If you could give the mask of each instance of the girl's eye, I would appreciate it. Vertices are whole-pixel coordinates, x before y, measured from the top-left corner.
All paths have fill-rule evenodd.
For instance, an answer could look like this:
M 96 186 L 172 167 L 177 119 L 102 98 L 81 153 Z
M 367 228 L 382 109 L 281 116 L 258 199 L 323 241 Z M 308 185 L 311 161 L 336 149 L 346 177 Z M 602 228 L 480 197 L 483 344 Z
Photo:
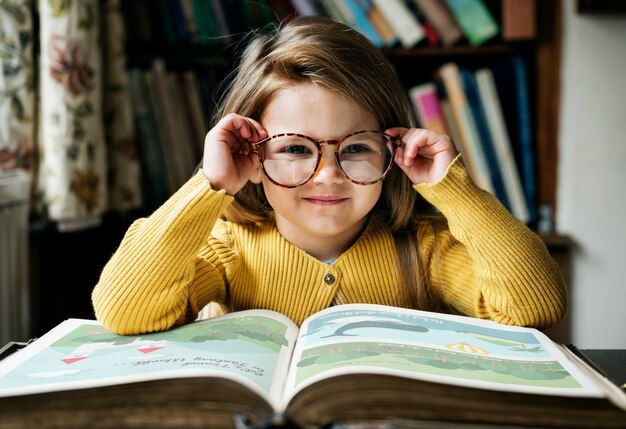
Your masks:
M 311 153 L 310 152 L 309 148 L 303 145 L 290 145 L 289 146 L 285 146 L 279 151 L 287 154 L 300 155 Z
M 356 154 L 369 152 L 372 150 L 371 149 L 368 145 L 364 144 L 350 144 L 342 149 L 342 154 Z

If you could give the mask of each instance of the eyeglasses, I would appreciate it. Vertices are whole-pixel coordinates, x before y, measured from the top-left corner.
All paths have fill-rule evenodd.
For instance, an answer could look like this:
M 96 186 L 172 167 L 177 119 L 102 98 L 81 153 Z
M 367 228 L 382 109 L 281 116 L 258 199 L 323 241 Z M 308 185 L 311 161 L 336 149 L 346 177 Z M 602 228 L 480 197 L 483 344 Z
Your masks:
M 338 140 L 332 139 L 316 140 L 310 137 L 296 133 L 285 133 L 277 134 L 257 142 L 250 143 L 252 151 L 258 153 L 264 173 L 272 183 L 282 187 L 291 188 L 303 185 L 313 178 L 319 169 L 322 157 L 322 145 L 334 145 L 336 164 L 345 177 L 353 183 L 366 185 L 375 183 L 383 179 L 391 169 L 396 149 L 400 144 L 400 138 L 391 136 L 379 131 L 364 130 L 352 133 Z

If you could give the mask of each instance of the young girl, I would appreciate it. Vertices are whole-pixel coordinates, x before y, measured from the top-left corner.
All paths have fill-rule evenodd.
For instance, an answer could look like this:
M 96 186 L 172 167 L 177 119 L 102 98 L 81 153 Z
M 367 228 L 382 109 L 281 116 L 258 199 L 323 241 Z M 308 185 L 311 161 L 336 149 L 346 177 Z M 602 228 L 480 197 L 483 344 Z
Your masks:
M 103 271 L 92 298 L 98 320 L 117 334 L 134 334 L 159 331 L 196 319 L 200 310 L 212 301 L 221 304 L 227 312 L 261 307 L 282 312 L 299 324 L 307 316 L 328 306 L 345 303 L 374 303 L 436 311 L 445 310 L 505 323 L 545 328 L 557 322 L 564 314 L 567 299 L 559 270 L 540 239 L 507 212 L 494 197 L 476 187 L 449 137 L 415 127 L 414 115 L 402 86 L 380 52 L 355 30 L 324 18 L 295 18 L 271 34 L 257 36 L 248 46 L 205 141 L 203 167 L 150 217 L 135 221 Z

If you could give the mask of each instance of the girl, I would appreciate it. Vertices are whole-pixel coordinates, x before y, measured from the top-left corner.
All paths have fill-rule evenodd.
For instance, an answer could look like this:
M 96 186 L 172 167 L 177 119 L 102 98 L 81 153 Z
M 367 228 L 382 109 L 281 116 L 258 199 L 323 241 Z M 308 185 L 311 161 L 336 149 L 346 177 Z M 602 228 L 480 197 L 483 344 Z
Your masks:
M 135 221 L 104 270 L 92 296 L 97 318 L 112 331 L 123 335 L 165 330 L 177 324 L 193 321 L 207 304 L 214 301 L 231 311 L 263 307 L 282 312 L 299 324 L 306 316 L 334 304 L 361 302 L 434 310 L 446 310 L 505 323 L 545 328 L 557 322 L 565 313 L 566 295 L 560 273 L 541 240 L 505 210 L 493 196 L 476 188 L 449 138 L 415 126 L 415 119 L 405 91 L 379 51 L 357 32 L 325 18 L 296 18 L 270 34 L 255 37 L 244 52 L 238 69 L 216 115 L 214 126 L 206 136 L 202 168 L 150 217 Z

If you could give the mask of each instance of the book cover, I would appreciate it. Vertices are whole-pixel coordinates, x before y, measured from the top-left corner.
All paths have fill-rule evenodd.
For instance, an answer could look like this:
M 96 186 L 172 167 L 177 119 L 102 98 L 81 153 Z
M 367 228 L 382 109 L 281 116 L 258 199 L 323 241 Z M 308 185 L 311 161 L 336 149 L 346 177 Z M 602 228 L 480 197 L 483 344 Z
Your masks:
M 452 13 L 468 41 L 472 45 L 476 46 L 484 43 L 498 34 L 500 30 L 498 24 L 485 4 L 483 0 L 445 0 L 448 7 Z
M 432 26 L 437 33 L 443 46 L 451 46 L 455 44 L 463 38 L 463 33 L 449 10 L 443 0 L 413 0 L 416 6 L 425 18 Z
M 396 35 L 404 48 L 411 48 L 425 38 L 424 32 L 420 24 L 405 4 L 400 0 L 373 0 L 373 2 L 389 24 L 393 28 Z
M 264 310 L 250 310 L 232 313 L 153 334 L 120 336 L 110 333 L 95 321 L 69 319 L 30 345 L 6 358 L 0 365 L 0 421 L 25 425 L 45 416 L 48 423 L 58 423 L 64 416 L 59 410 L 73 410 L 66 418 L 76 423 L 90 416 L 92 428 L 106 422 L 104 416 L 132 415 L 137 422 L 165 428 L 175 417 L 183 427 L 185 421 L 202 421 L 210 427 L 236 427 L 235 415 L 248 424 L 258 425 L 278 414 L 297 427 L 327 427 L 334 422 L 347 422 L 360 419 L 383 423 L 391 414 L 394 418 L 484 424 L 494 423 L 562 427 L 620 427 L 626 417 L 626 394 L 534 329 L 501 325 L 490 321 L 376 305 L 354 304 L 332 307 L 310 316 L 300 328 L 280 313 Z
M 487 125 L 500 169 L 511 211 L 517 218 L 526 223 L 530 221 L 529 213 L 519 173 L 505 121 L 491 69 L 483 68 L 475 71 L 475 78 L 481 102 L 486 119 Z
M 493 193 L 508 210 L 511 211 L 500 167 L 489 130 L 485 113 L 473 72 L 466 68 L 461 68 L 460 71 L 464 90 L 475 124 L 478 139 L 482 149 L 486 164 L 493 188 Z

